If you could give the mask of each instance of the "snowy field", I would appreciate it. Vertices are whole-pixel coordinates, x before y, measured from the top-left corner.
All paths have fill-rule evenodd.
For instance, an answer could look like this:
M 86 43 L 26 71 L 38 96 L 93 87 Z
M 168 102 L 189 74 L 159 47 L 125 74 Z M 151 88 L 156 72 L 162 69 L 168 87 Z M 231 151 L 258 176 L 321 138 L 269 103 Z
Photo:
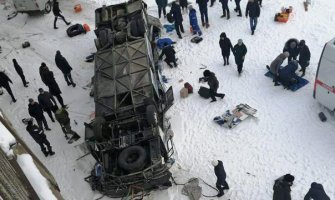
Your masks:
M 313 1 L 308 12 L 304 11 L 302 0 L 264 0 L 255 35 L 250 35 L 249 19 L 237 17 L 234 11 L 234 2 L 229 1 L 231 19 L 220 18 L 222 12 L 221 5 L 218 1 L 209 10 L 209 29 L 202 29 L 204 40 L 198 44 L 190 43 L 188 16 L 184 15 L 184 27 L 186 32 L 180 41 L 175 33 L 166 35 L 178 42 L 175 46 L 179 60 L 178 69 L 170 69 L 164 65 L 163 74 L 170 78 L 169 83 L 174 87 L 175 103 L 168 113 L 175 133 L 176 163 L 172 171 L 177 182 L 185 182 L 192 177 L 199 177 L 214 186 L 216 180 L 210 160 L 218 159 L 223 161 L 227 174 L 227 180 L 231 189 L 220 199 L 243 200 L 267 200 L 272 199 L 274 179 L 289 172 L 296 177 L 292 190 L 292 199 L 303 199 L 313 181 L 322 183 L 330 199 L 335 199 L 335 119 L 318 103 L 312 97 L 314 80 L 317 66 L 324 44 L 335 36 L 335 1 L 329 0 Z M 93 98 L 89 97 L 89 90 L 83 88 L 90 82 L 94 68 L 94 64 L 84 62 L 85 57 L 96 51 L 93 40 L 95 36 L 93 31 L 70 39 L 66 34 L 66 25 L 61 21 L 57 22 L 59 29 L 53 30 L 53 13 L 42 16 L 29 16 L 21 14 L 9 21 L 5 18 L 12 10 L 4 10 L 0 5 L 0 45 L 2 49 L 0 56 L 0 70 L 5 70 L 14 83 L 11 87 L 18 100 L 14 105 L 6 91 L 0 98 L 0 107 L 11 121 L 20 135 L 55 177 L 60 187 L 61 193 L 66 200 L 89 200 L 99 198 L 101 194 L 92 192 L 84 177 L 88 176 L 94 162 L 93 158 L 87 157 L 76 161 L 83 153 L 78 144 L 84 142 L 84 122 L 89 122 L 94 111 Z M 26 131 L 21 119 L 28 116 L 28 98 L 37 99 L 39 87 L 47 89 L 41 80 L 38 71 L 42 61 L 54 72 L 65 102 L 68 106 L 73 128 L 82 136 L 80 140 L 70 145 L 66 141 L 58 123 L 54 123 L 45 115 L 52 131 L 46 133 L 56 153 L 53 157 L 45 158 L 38 146 Z M 271 79 L 264 76 L 265 68 L 282 50 L 285 42 L 292 37 L 305 40 L 311 51 L 311 63 L 307 70 L 305 78 L 310 81 L 308 85 L 295 92 L 285 90 L 281 87 L 274 87 Z M 214 103 L 201 98 L 196 93 L 185 99 L 179 99 L 179 91 L 183 86 L 179 79 L 190 82 L 196 91 L 199 87 L 208 85 L 198 83 L 198 79 L 202 74 L 201 64 L 207 65 L 217 76 L 220 83 L 219 91 L 226 94 L 225 98 Z M 105 3 L 110 4 L 124 1 L 110 0 L 60 0 L 60 5 L 63 15 L 73 23 L 87 23 L 94 30 L 94 10 Z M 234 46 L 241 37 L 248 49 L 242 75 L 238 78 L 233 56 L 230 57 L 230 66 L 224 66 L 218 42 L 220 32 L 226 32 Z M 248 119 L 232 130 L 228 130 L 214 123 L 213 118 L 240 103 L 246 103 L 258 110 L 258 119 Z M 73 68 L 72 75 L 77 88 L 67 87 L 62 74 L 55 65 L 54 59 L 56 50 L 60 50 Z M 168 190 L 153 192 L 145 199 L 178 200 L 189 199 L 181 194 L 182 187 L 173 186 Z M 293 6 L 293 14 L 285 25 L 273 22 L 274 15 L 283 6 Z M 12 64 L 13 57 L 17 59 L 30 83 L 29 88 L 24 88 Z M 154 0 L 147 0 L 149 14 L 157 16 L 157 8 Z M 321 122 L 317 114 L 321 111 L 325 112 L 328 118 L 326 123 Z M 73 13 L 73 6 L 79 3 L 83 6 L 83 12 Z M 202 185 L 204 194 L 214 195 L 215 191 Z M 28 40 L 32 46 L 23 50 L 21 44 Z M 242 0 L 241 7 L 244 15 L 247 0 Z M 198 21 L 201 21 L 198 9 L 193 0 L 193 5 L 197 9 Z M 162 18 L 162 24 L 168 23 Z

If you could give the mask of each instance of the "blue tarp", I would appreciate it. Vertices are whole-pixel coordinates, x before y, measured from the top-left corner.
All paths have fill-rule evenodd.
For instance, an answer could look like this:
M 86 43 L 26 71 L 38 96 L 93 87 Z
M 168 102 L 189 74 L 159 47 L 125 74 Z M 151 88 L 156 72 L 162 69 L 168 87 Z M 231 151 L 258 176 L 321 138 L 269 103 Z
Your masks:
M 297 77 L 298 83 L 290 86 L 289 87 L 288 89 L 292 90 L 290 91 L 295 91 L 301 88 L 309 83 L 309 81 L 301 77 Z M 273 76 L 271 72 L 269 71 L 268 70 L 265 74 L 265 76 L 270 78 L 273 79 Z M 280 84 L 280 81 L 279 82 Z

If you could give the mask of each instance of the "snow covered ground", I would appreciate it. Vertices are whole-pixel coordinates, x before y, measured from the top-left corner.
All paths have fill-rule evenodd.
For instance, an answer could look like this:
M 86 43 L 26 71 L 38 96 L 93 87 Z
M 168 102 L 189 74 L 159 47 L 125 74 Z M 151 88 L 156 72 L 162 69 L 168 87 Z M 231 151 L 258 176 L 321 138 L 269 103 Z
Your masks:
M 335 159 L 333 155 L 335 151 L 335 118 L 327 113 L 328 120 L 325 124 L 319 121 L 317 114 L 321 111 L 326 111 L 312 97 L 314 79 L 318 61 L 324 44 L 335 36 L 334 23 L 335 0 L 313 1 L 308 13 L 304 11 L 302 0 L 290 0 L 279 1 L 270 0 L 264 1 L 255 36 L 250 36 L 249 19 L 236 17 L 236 13 L 232 12 L 230 21 L 220 17 L 222 12 L 219 1 L 209 11 L 210 29 L 202 29 L 204 40 L 197 45 L 190 42 L 191 36 L 188 32 L 188 16 L 184 14 L 184 27 L 186 31 L 182 40 L 178 40 L 175 33 L 166 35 L 177 41 L 176 47 L 179 65 L 177 70 L 165 67 L 163 74 L 169 78 L 175 92 L 175 103 L 169 112 L 175 133 L 176 163 L 172 171 L 177 182 L 185 182 L 192 177 L 200 177 L 215 186 L 215 178 L 210 161 L 214 159 L 222 160 L 228 175 L 227 180 L 231 189 L 220 199 L 243 200 L 267 200 L 272 198 L 273 180 L 286 173 L 292 173 L 296 179 L 292 188 L 292 199 L 303 199 L 313 181 L 322 183 L 330 198 L 335 198 Z M 84 58 L 95 50 L 93 39 L 95 38 L 93 31 L 73 38 L 67 37 L 65 23 L 58 21 L 58 30 L 53 30 L 53 15 L 35 16 L 20 15 L 9 21 L 5 20 L 10 11 L 0 8 L 0 45 L 2 49 L 0 56 L 0 70 L 5 70 L 14 83 L 11 88 L 18 100 L 15 104 L 10 104 L 10 98 L 6 91 L 0 98 L 0 107 L 11 121 L 19 134 L 48 168 L 57 180 L 62 194 L 66 200 L 82 199 L 86 200 L 98 198 L 101 194 L 92 192 L 88 184 L 82 179 L 90 174 L 94 161 L 90 156 L 76 161 L 83 153 L 77 144 L 83 143 L 84 131 L 83 122 L 88 122 L 94 111 L 94 104 L 88 90 L 82 89 L 89 83 L 93 73 L 93 63 L 84 63 Z M 40 78 L 38 71 L 41 62 L 45 62 L 55 74 L 65 102 L 69 107 L 72 126 L 82 137 L 77 143 L 67 144 L 59 125 L 46 117 L 52 131 L 46 133 L 56 153 L 53 157 L 45 158 L 38 146 L 27 133 L 21 119 L 29 116 L 27 109 L 28 98 L 37 98 L 39 86 L 46 89 Z M 305 40 L 310 49 L 312 56 L 305 78 L 309 80 L 309 84 L 296 92 L 287 91 L 280 87 L 274 87 L 272 81 L 264 76 L 265 68 L 282 50 L 285 41 L 293 37 Z M 190 82 L 196 90 L 201 86 L 207 86 L 198 82 L 198 78 L 202 75 L 201 64 L 207 65 L 211 71 L 215 72 L 220 82 L 219 91 L 227 94 L 224 99 L 212 104 L 195 94 L 185 99 L 179 99 L 179 91 L 183 86 L 179 79 Z M 94 30 L 94 10 L 104 4 L 123 2 L 116 0 L 109 1 L 105 0 L 64 0 L 59 2 L 65 17 L 75 23 L 87 23 Z M 224 66 L 218 43 L 220 32 L 225 32 L 234 45 L 240 37 L 248 48 L 242 76 L 238 77 L 233 55 L 228 66 Z M 239 103 L 247 103 L 258 110 L 258 119 L 248 119 L 232 130 L 224 129 L 213 122 L 213 118 Z M 74 69 L 72 76 L 77 84 L 76 88 L 68 87 L 61 73 L 54 64 L 55 51 L 59 49 Z M 181 187 L 174 186 L 167 190 L 154 192 L 146 199 L 171 199 L 180 200 L 188 198 L 181 194 Z M 273 22 L 274 14 L 280 11 L 281 6 L 293 6 L 293 14 L 285 25 Z M 13 57 L 21 65 L 30 84 L 29 88 L 24 88 L 12 65 Z M 150 14 L 157 16 L 157 8 L 154 0 L 146 0 Z M 83 12 L 75 14 L 72 7 L 79 3 L 83 6 Z M 203 185 L 203 194 L 214 194 L 213 190 Z M 31 47 L 22 50 L 21 44 L 25 41 L 30 41 Z M 246 0 L 241 2 L 242 12 L 245 12 Z M 229 2 L 230 8 L 233 12 L 234 2 Z M 163 25 L 167 21 L 162 19 Z

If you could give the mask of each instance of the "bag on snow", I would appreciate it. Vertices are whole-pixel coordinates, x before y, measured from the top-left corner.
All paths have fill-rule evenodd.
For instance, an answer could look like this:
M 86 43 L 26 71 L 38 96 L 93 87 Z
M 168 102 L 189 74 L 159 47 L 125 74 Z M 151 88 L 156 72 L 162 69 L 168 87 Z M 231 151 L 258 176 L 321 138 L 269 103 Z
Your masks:
M 191 83 L 186 82 L 184 85 L 185 88 L 187 88 L 189 94 L 193 93 L 193 87 L 189 84 Z
M 80 24 L 76 24 L 71 26 L 67 29 L 67 34 L 69 37 L 73 37 L 83 33 L 87 33 L 86 32 L 82 25 Z
M 173 23 L 174 21 L 173 15 L 170 13 L 169 12 L 166 16 L 169 23 Z
M 318 114 L 321 121 L 324 122 L 328 119 L 327 118 L 323 112 L 321 112 Z
M 210 98 L 210 89 L 209 89 L 205 87 L 203 87 L 201 86 L 198 92 L 198 94 L 202 97 L 206 99 Z
M 202 41 L 204 39 L 202 37 L 196 36 L 192 38 L 191 41 L 192 43 L 196 43 L 196 44 Z

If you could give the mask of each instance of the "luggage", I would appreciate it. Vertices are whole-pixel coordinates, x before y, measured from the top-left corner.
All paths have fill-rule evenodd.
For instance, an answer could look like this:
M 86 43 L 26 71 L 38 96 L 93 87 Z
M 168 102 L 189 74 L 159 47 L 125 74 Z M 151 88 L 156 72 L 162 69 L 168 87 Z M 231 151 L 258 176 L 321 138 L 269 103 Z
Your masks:
M 185 88 L 187 88 L 189 94 L 193 93 L 193 87 L 189 84 L 191 83 L 186 82 L 184 85 Z
M 185 98 L 188 97 L 188 89 L 186 88 L 182 88 L 180 91 L 180 96 L 181 98 Z
M 206 99 L 210 98 L 210 89 L 209 89 L 205 87 L 203 87 L 201 86 L 198 92 L 198 94 L 202 97 Z
M 166 16 L 169 23 L 173 23 L 174 21 L 174 19 L 171 13 L 168 13 Z
M 27 41 L 23 43 L 22 46 L 24 48 L 30 47 L 30 43 Z
M 327 121 L 327 118 L 323 112 L 321 112 L 318 114 L 321 121 L 323 122 Z
M 202 37 L 196 36 L 192 38 L 191 41 L 192 43 L 196 43 L 196 44 L 202 41 L 204 39 Z

